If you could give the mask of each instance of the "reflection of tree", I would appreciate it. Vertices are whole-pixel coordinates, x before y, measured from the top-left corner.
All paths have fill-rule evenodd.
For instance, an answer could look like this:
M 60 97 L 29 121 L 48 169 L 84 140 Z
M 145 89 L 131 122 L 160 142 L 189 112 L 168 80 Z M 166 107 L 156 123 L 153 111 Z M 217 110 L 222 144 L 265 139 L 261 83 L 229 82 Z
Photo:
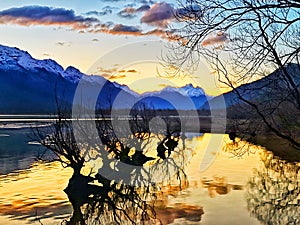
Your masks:
M 162 211 L 155 212 L 155 205 L 159 197 L 168 198 L 160 194 L 163 190 L 151 179 L 156 176 L 162 178 L 160 184 L 165 186 L 169 184 L 178 187 L 177 193 L 187 185 L 183 160 L 185 152 L 180 154 L 178 145 L 181 138 L 169 131 L 165 134 L 152 134 L 145 124 L 136 128 L 138 123 L 131 123 L 136 126 L 131 128 L 131 133 L 118 123 L 117 129 L 112 125 L 112 121 L 101 117 L 94 121 L 85 121 L 78 123 L 76 129 L 73 121 L 68 120 L 61 113 L 55 124 L 48 130 L 38 130 L 36 134 L 41 144 L 55 154 L 54 160 L 61 162 L 63 166 L 73 168 L 73 174 L 65 190 L 73 207 L 73 214 L 70 220 L 64 224 L 93 224 L 97 223 L 104 224 L 125 224 L 154 223 L 158 221 Z M 185 207 L 186 209 L 169 208 L 168 212 L 175 211 L 177 216 L 186 217 L 190 214 L 198 214 L 198 221 L 203 213 L 202 209 Z M 93 133 L 93 123 L 97 128 L 97 134 Z M 83 138 L 82 140 L 75 136 L 78 131 Z
M 261 155 L 262 163 L 258 169 L 254 170 L 254 174 L 247 185 L 248 194 L 247 198 L 248 208 L 252 216 L 254 216 L 264 224 L 300 224 L 300 188 L 299 177 L 300 167 L 299 163 L 290 163 L 275 157 L 270 152 L 264 151 Z
M 223 151 L 230 153 L 234 156 L 233 157 L 241 158 L 246 154 L 254 154 L 257 149 L 257 147 L 255 144 L 251 144 L 250 140 L 251 142 L 252 139 L 248 138 L 249 140 L 248 140 L 249 142 L 245 141 L 240 138 L 235 137 L 233 138 L 230 137 L 230 133 L 229 135 L 230 141 L 226 142 L 225 143 L 223 147 Z

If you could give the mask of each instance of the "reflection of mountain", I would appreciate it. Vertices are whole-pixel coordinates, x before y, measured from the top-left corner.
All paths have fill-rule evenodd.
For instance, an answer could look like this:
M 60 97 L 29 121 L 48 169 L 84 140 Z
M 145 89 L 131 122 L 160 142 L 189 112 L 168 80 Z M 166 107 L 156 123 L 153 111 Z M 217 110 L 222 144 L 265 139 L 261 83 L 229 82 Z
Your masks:
M 206 100 L 205 94 L 201 88 L 195 88 L 190 85 L 178 89 L 169 87 L 160 92 L 148 93 L 145 95 L 139 95 L 128 89 L 128 87 L 113 83 L 100 76 L 88 76 L 82 73 L 74 67 L 69 67 L 64 70 L 59 64 L 52 60 L 37 60 L 31 57 L 29 53 L 18 49 L 0 45 L 0 113 L 5 114 L 26 114 L 30 113 L 35 114 L 39 113 L 44 114 L 52 114 L 56 112 L 57 108 L 57 101 L 65 109 L 71 109 L 74 95 L 80 81 L 83 92 L 86 96 L 87 102 L 95 96 L 98 108 L 109 108 L 118 94 L 123 93 L 118 105 L 114 105 L 115 108 L 131 108 L 134 102 L 138 100 L 146 106 L 157 109 L 170 109 L 170 104 L 165 101 L 160 101 L 163 99 L 171 103 L 176 103 L 175 109 L 192 109 L 200 107 Z
M 261 167 L 254 171 L 253 177 L 249 181 L 247 185 L 247 190 L 248 194 L 247 199 L 249 212 L 264 224 L 300 224 L 300 216 L 299 212 L 300 206 L 300 191 L 299 174 L 300 168 L 299 163 L 289 163 L 278 158 L 274 157 L 272 153 L 266 151 L 261 154 L 262 163 Z
M 27 143 L 31 140 L 30 136 L 32 136 L 32 128 L 26 129 L 6 129 L 2 131 L 0 129 L 0 134 L 4 133 L 10 136 L 4 136 L 0 137 L 0 174 L 6 174 L 13 171 L 28 168 L 35 160 L 39 153 L 43 152 L 46 149 L 39 145 L 32 145 Z
M 36 163 L 25 170 L 21 170 L 5 175 L 0 175 L 1 183 L 0 187 L 1 191 L 0 206 L 0 224 L 35 224 L 39 218 L 45 224 L 49 224 L 48 220 L 53 224 L 61 224 L 61 220 L 68 218 L 68 216 L 72 211 L 71 205 L 68 201 L 67 196 L 61 191 L 65 186 L 71 171 L 67 169 L 62 169 L 61 164 L 57 162 L 51 163 Z

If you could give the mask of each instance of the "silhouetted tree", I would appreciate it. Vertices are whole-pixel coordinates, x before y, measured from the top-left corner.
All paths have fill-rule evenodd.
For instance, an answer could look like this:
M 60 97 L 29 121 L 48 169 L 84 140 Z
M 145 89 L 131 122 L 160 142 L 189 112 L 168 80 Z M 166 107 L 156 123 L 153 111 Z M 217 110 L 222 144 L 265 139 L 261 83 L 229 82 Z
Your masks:
M 156 134 L 150 133 L 148 129 L 144 130 L 146 124 L 134 123 L 135 127 L 134 132 L 128 132 L 120 123 L 118 127 L 113 126 L 112 121 L 101 116 L 93 120 L 88 119 L 76 124 L 77 119 L 71 119 L 60 111 L 56 122 L 46 129 L 37 129 L 35 132 L 36 139 L 44 146 L 54 154 L 52 161 L 59 161 L 65 167 L 71 167 L 73 170 L 73 174 L 69 181 L 68 185 L 64 190 L 68 197 L 73 207 L 73 215 L 65 224 L 75 225 L 92 224 L 96 222 L 106 224 L 113 221 L 116 224 L 125 224 L 152 223 L 157 222 L 154 206 L 159 190 L 155 182 L 151 184 L 151 176 L 159 176 L 157 173 L 158 164 L 162 163 L 166 173 L 170 170 L 175 168 L 176 173 L 165 177 L 162 182 L 168 183 L 177 179 L 180 187 L 184 180 L 185 185 L 186 177 L 184 173 L 184 164 L 178 163 L 169 156 L 174 153 L 179 141 L 179 137 L 175 137 L 170 133 L 161 141 L 169 152 L 164 158 L 159 156 L 157 151 L 157 157 L 146 156 L 148 149 L 157 150 L 152 139 L 157 138 Z M 112 175 L 109 179 L 102 174 L 104 170 L 110 174 L 120 173 L 121 177 L 124 173 L 126 178 L 119 180 Z M 102 163 L 99 168 L 92 165 L 89 161 L 101 159 Z M 144 165 L 148 163 L 153 164 L 153 170 L 146 169 Z M 80 140 L 76 136 L 77 131 L 84 137 L 84 141 Z M 129 165 L 126 170 L 121 169 L 123 164 Z M 96 127 L 97 133 L 93 134 L 92 126 Z M 117 133 L 115 129 L 120 129 Z M 85 171 L 89 170 L 88 175 Z
M 180 1 L 181 7 L 176 13 L 176 18 L 183 23 L 183 27 L 176 29 L 176 33 L 181 37 L 176 48 L 171 49 L 173 53 L 166 58 L 168 62 L 175 67 L 190 69 L 197 65 L 200 56 L 210 64 L 220 83 L 231 89 L 244 106 L 252 109 L 243 111 L 244 115 L 249 113 L 253 123 L 253 117 L 257 119 L 256 124 L 264 123 L 263 129 L 270 131 L 281 138 L 288 140 L 296 148 L 300 149 L 300 123 L 299 119 L 300 111 L 300 68 L 299 64 L 300 38 L 299 34 L 300 26 L 300 2 L 295 0 L 262 1 L 258 0 L 209 0 L 205 1 L 193 0 Z M 263 78 L 262 82 L 249 86 L 245 85 L 253 81 Z M 271 71 L 275 71 L 272 76 L 268 76 Z

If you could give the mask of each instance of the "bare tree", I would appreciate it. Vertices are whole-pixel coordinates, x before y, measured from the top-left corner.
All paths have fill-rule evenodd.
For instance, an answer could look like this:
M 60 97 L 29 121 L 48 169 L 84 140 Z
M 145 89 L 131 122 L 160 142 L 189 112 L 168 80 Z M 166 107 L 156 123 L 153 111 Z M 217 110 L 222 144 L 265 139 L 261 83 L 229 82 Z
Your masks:
M 296 0 L 268 0 L 264 1 L 256 0 L 209 0 L 205 1 L 193 0 L 180 1 L 181 9 L 176 11 L 176 17 L 184 26 L 176 30 L 180 39 L 177 46 L 172 49 L 173 53 L 166 58 L 168 62 L 181 68 L 190 69 L 196 64 L 200 57 L 206 59 L 211 66 L 213 71 L 217 76 L 220 83 L 231 89 L 241 104 L 251 108 L 251 113 L 257 117 L 257 124 L 264 123 L 264 131 L 270 131 L 277 136 L 286 140 L 296 148 L 300 149 L 300 123 L 299 119 L 300 111 L 300 68 L 299 63 L 300 41 L 300 2 Z M 262 81 L 247 85 L 252 82 L 260 79 Z M 272 72 L 272 76 L 267 76 Z
M 163 169 L 177 168 L 177 173 L 172 175 L 172 177 L 164 177 L 166 183 L 170 183 L 177 179 L 179 187 L 187 183 L 183 164 L 178 164 L 168 156 L 174 153 L 180 139 L 179 137 L 175 137 L 169 132 L 167 136 L 156 142 L 150 141 L 156 134 L 150 133 L 146 117 L 145 125 L 141 119 L 145 117 L 144 115 L 131 117 L 131 124 L 134 132 L 123 131 L 123 126 L 113 127 L 111 119 L 107 119 L 104 115 L 98 115 L 96 119 L 92 120 L 87 119 L 82 123 L 80 127 L 74 127 L 74 119 L 71 119 L 60 110 L 57 119 L 53 125 L 43 129 L 37 128 L 35 131 L 35 139 L 48 149 L 53 155 L 52 161 L 58 161 L 65 167 L 69 167 L 73 169 L 73 174 L 69 181 L 68 185 L 64 191 L 67 195 L 73 207 L 73 216 L 64 224 L 75 225 L 96 224 L 94 223 L 105 224 L 111 223 L 118 224 L 153 224 L 158 221 L 154 207 L 160 188 L 154 183 L 149 182 L 143 185 L 143 181 L 157 175 L 144 168 L 144 164 L 151 162 L 154 167 L 163 161 L 165 162 Z M 120 181 L 111 176 L 109 179 L 102 174 L 102 170 L 108 171 L 112 175 L 118 173 L 125 173 L 128 180 L 124 179 Z M 100 157 L 103 164 L 99 170 L 91 166 L 88 161 L 93 156 Z M 86 137 L 85 142 L 81 142 L 76 139 L 75 130 L 79 128 L 82 136 Z M 147 148 L 157 151 L 157 158 L 146 156 Z M 126 172 L 118 167 L 123 164 L 130 165 Z M 98 133 L 91 134 L 93 124 L 96 124 Z M 132 184 L 139 184 L 139 186 L 127 184 L 133 180 Z M 83 173 L 84 170 L 90 170 L 89 174 Z M 115 129 L 120 129 L 117 133 Z M 87 154 L 91 154 L 88 159 Z

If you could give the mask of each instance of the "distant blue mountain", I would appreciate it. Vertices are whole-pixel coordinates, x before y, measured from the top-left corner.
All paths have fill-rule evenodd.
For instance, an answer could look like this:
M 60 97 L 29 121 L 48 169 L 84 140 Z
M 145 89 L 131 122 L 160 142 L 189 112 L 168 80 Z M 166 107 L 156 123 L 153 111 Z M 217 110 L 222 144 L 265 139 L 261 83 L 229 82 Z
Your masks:
M 272 110 L 280 105 L 284 102 L 292 101 L 292 94 L 292 87 L 290 86 L 290 82 L 279 68 L 270 74 L 260 79 L 250 83 L 239 86 L 235 90 L 222 94 L 211 99 L 204 104 L 200 109 L 207 110 L 221 110 L 225 108 L 230 111 L 227 113 L 233 114 L 240 109 L 240 113 L 245 113 L 247 108 L 251 108 L 245 101 L 249 101 L 256 104 L 260 110 L 263 110 L 265 114 L 272 113 Z M 300 91 L 300 65 L 292 63 L 290 63 L 284 66 L 291 79 L 295 84 Z
M 190 84 L 180 88 L 167 87 L 161 91 L 157 92 L 150 92 L 140 95 L 131 90 L 127 86 L 112 82 L 107 80 L 101 76 L 86 75 L 82 73 L 77 69 L 73 67 L 69 67 L 65 69 L 52 59 L 42 60 L 33 59 L 28 52 L 16 48 L 0 45 L 0 114 L 56 114 L 58 106 L 71 111 L 75 92 L 78 87 L 79 82 L 86 99 L 97 94 L 96 109 L 109 109 L 117 96 L 121 94 L 122 98 L 118 105 L 114 105 L 117 109 L 130 108 L 136 103 L 135 106 L 142 104 L 148 109 L 162 110 L 169 109 L 178 109 L 183 110 L 198 109 L 211 97 L 207 97 L 202 89 L 198 87 L 194 87 Z
M 151 105 L 148 106 L 156 109 L 169 109 L 173 110 L 174 109 L 183 110 L 188 109 L 195 110 L 200 108 L 206 101 L 212 97 L 206 95 L 203 89 L 199 87 L 195 87 L 191 84 L 187 84 L 186 86 L 177 88 L 175 87 L 167 87 L 160 91 L 156 92 L 151 92 L 145 93 L 141 96 L 142 98 L 141 102 L 145 104 L 153 104 Z

